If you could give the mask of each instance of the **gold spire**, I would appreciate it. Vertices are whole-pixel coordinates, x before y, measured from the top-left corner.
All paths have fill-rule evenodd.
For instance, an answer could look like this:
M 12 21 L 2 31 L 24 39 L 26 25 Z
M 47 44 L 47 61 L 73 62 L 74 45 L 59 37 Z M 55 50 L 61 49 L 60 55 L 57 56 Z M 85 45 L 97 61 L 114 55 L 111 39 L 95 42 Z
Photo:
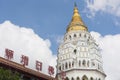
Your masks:
M 67 32 L 74 31 L 82 30 L 83 31 L 87 31 L 88 30 L 83 21 L 82 22 L 82 18 L 80 16 L 76 3 L 74 5 L 74 10 L 73 14 L 72 19 L 69 25 L 68 24 Z

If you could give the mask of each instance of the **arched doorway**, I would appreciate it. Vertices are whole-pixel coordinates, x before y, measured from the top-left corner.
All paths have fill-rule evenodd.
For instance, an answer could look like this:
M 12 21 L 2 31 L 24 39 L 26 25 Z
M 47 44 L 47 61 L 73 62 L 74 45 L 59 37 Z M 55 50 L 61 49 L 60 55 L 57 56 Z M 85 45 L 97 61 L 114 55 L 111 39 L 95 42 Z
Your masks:
M 88 80 L 87 76 L 85 74 L 82 78 L 82 80 Z
M 68 76 L 67 78 L 66 76 L 65 80 L 69 80 Z
M 93 77 L 91 77 L 90 80 L 93 80 Z
M 76 80 L 80 80 L 80 78 L 78 76 Z
M 73 76 L 71 79 L 72 80 L 74 80 Z

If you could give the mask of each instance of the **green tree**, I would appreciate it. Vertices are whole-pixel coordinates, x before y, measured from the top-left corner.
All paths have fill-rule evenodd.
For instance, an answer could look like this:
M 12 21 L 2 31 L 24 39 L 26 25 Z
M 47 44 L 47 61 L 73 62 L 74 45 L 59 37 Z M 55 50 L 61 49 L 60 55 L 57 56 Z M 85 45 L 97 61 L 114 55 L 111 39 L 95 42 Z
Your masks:
M 20 80 L 20 78 L 19 73 L 11 71 L 12 70 L 8 70 L 0 67 L 0 80 Z

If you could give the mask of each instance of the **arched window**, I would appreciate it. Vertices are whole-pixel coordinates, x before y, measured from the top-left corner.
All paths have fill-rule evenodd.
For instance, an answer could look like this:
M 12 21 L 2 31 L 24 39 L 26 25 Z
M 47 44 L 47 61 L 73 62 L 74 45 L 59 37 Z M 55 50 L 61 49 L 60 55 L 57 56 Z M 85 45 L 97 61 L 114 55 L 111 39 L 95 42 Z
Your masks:
M 90 80 L 94 80 L 92 76 L 90 79 Z
M 72 80 L 74 80 L 73 76 L 71 79 Z
M 67 63 L 66 61 L 65 67 L 67 70 L 68 66 Z
M 85 74 L 82 78 L 82 80 L 88 80 L 87 76 Z
M 80 78 L 78 76 L 76 80 L 80 80 Z
M 71 68 L 71 62 L 69 62 L 69 68 Z
M 82 64 L 85 68 L 86 64 L 86 62 L 87 61 L 83 60 Z
M 62 64 L 62 68 L 64 71 L 64 64 Z
M 74 61 L 72 61 L 72 67 L 74 67 Z

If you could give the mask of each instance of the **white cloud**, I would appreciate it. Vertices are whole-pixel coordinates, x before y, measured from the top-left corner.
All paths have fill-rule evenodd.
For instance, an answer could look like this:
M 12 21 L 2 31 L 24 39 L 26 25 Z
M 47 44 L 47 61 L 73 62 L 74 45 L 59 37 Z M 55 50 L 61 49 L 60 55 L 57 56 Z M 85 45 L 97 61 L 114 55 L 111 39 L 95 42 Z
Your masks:
M 102 12 L 106 12 L 112 14 L 116 16 L 119 16 L 120 18 L 120 0 L 85 0 L 87 4 L 87 10 L 88 8 L 93 16 L 94 16 L 96 12 L 101 11 Z
M 62 35 L 54 34 L 52 35 L 48 35 L 48 38 L 50 38 L 54 41 L 56 45 L 58 45 L 63 42 L 63 37 L 65 36 Z
M 56 56 L 52 54 L 52 51 L 50 49 L 51 43 L 48 38 L 45 40 L 40 37 L 36 34 L 35 34 L 33 30 L 28 28 L 22 27 L 20 27 L 11 23 L 10 21 L 5 21 L 4 23 L 0 24 L 0 56 L 4 57 L 5 51 L 4 52 L 5 48 L 7 48 L 13 50 L 15 52 L 14 55 L 14 59 L 15 61 L 20 63 L 20 58 L 22 54 L 28 56 L 29 58 L 29 68 L 35 69 L 35 61 L 38 60 L 42 62 L 43 64 L 43 70 L 42 72 L 47 74 L 48 70 L 47 72 L 48 68 L 47 70 L 48 65 L 50 65 L 54 66 L 55 69 L 56 61 Z
M 57 36 L 56 40 L 57 44 L 59 44 L 63 42 L 63 40 L 64 36 Z
M 112 35 L 101 36 L 99 33 L 95 32 L 91 32 L 92 36 L 96 39 L 96 41 L 100 46 L 100 47 L 102 50 L 101 54 L 102 53 L 104 65 L 103 64 L 104 68 L 105 72 L 106 72 L 107 76 L 106 80 L 120 80 L 120 75 L 119 77 L 120 69 L 120 63 L 119 65 L 120 58 L 119 60 L 120 56 L 120 40 L 119 42 L 120 38 L 120 34 Z
M 51 45 L 51 43 L 49 39 L 46 39 L 45 41 L 48 47 L 52 46 Z
M 115 19 L 114 22 L 116 26 L 120 27 L 120 20 L 119 19 Z

